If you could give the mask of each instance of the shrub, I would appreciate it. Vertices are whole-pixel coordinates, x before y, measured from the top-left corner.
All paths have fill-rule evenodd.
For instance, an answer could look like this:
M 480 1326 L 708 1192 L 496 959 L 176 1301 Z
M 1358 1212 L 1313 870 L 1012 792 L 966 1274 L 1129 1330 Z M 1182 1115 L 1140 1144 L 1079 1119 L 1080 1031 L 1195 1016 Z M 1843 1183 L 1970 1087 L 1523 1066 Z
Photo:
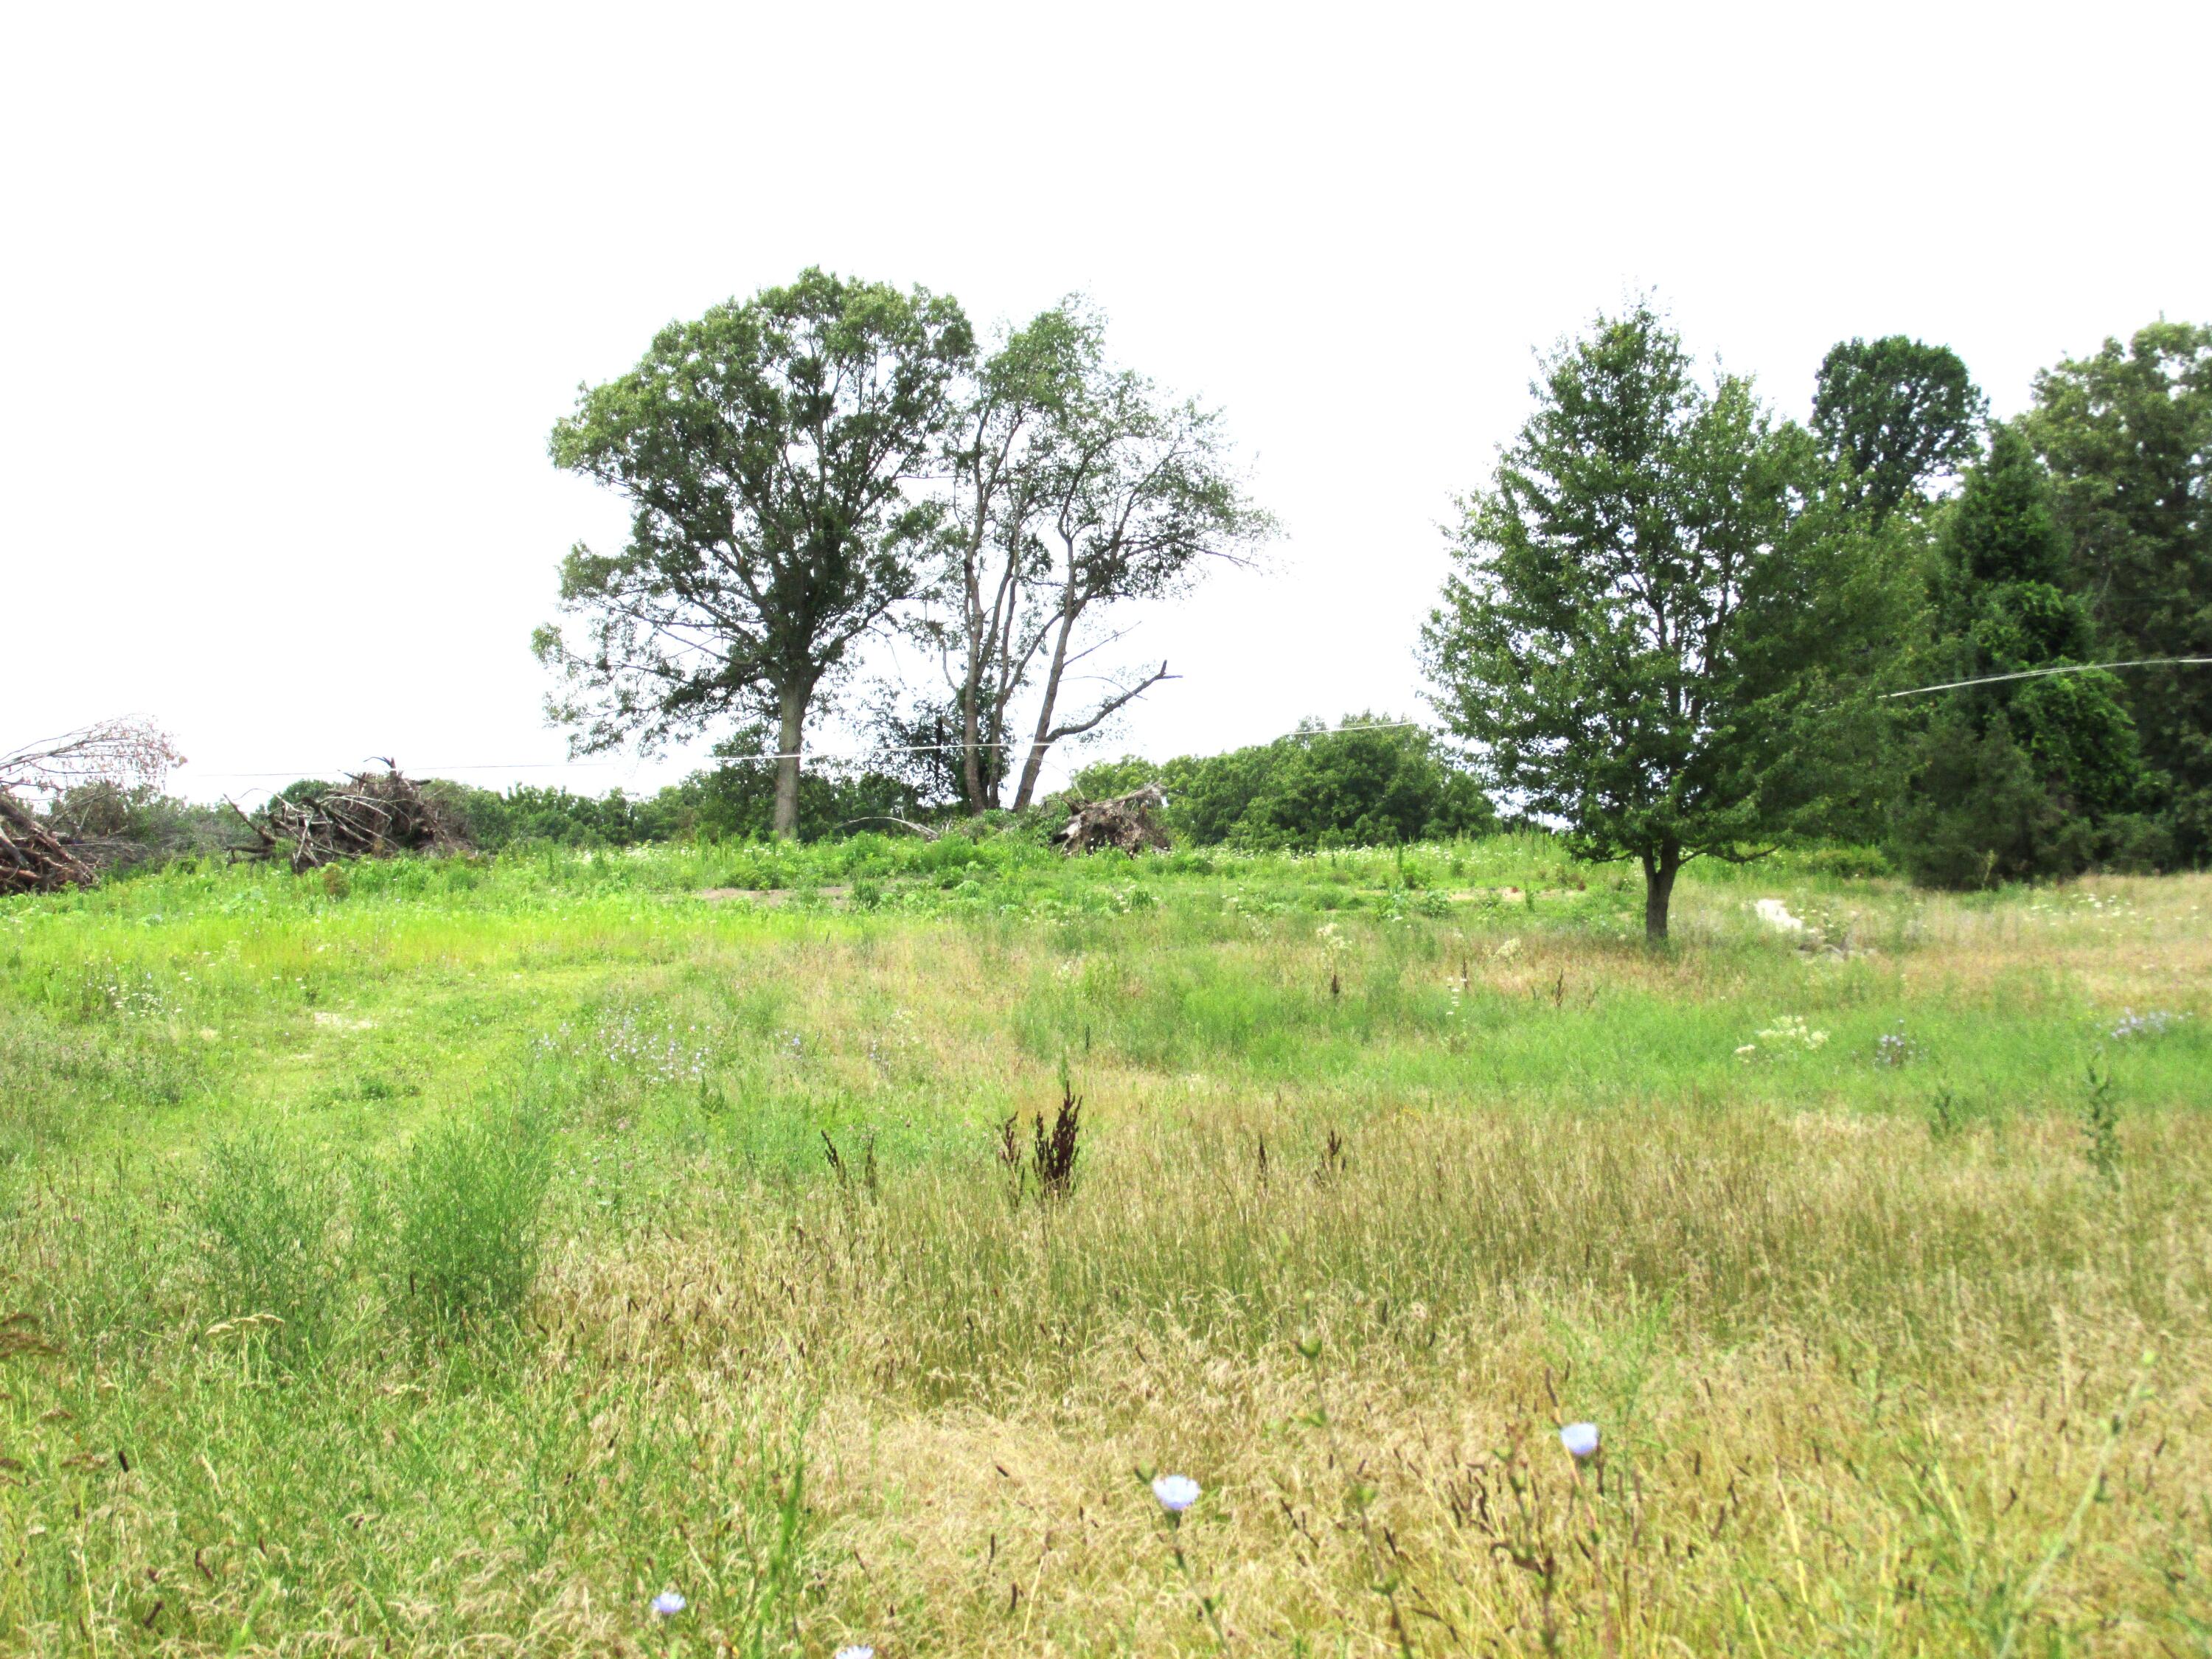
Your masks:
M 1292 736 L 1217 756 L 1178 757 L 1158 766 L 1131 757 L 1085 768 L 1073 781 L 1079 794 L 1097 799 L 1157 781 L 1170 795 L 1169 828 L 1179 842 L 1267 850 L 1399 844 L 1425 839 L 1486 833 L 1497 828 L 1493 807 L 1472 776 L 1444 765 L 1431 733 L 1417 726 L 1389 726 L 1387 715 L 1349 714 L 1334 731 L 1310 720 Z

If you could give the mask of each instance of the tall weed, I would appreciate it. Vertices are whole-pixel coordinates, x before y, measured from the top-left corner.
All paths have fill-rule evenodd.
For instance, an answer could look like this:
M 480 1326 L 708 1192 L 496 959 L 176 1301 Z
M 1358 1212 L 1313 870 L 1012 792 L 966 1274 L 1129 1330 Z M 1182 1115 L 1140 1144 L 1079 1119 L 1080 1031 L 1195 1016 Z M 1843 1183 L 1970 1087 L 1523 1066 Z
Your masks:
M 448 1121 L 427 1131 L 410 1145 L 394 1175 L 385 1224 L 387 1232 L 386 1279 L 393 1301 L 411 1320 L 428 1328 L 447 1329 L 512 1319 L 520 1313 L 537 1276 L 541 1254 L 543 1211 L 553 1167 L 553 1123 L 542 1109 L 500 1109 Z
M 271 1315 L 278 1323 L 264 1326 L 269 1347 L 295 1361 L 327 1346 L 349 1276 L 337 1222 L 343 1188 L 334 1164 L 323 1155 L 283 1147 L 264 1129 L 218 1141 L 209 1152 L 194 1218 L 209 1243 L 205 1261 L 209 1291 L 223 1319 Z

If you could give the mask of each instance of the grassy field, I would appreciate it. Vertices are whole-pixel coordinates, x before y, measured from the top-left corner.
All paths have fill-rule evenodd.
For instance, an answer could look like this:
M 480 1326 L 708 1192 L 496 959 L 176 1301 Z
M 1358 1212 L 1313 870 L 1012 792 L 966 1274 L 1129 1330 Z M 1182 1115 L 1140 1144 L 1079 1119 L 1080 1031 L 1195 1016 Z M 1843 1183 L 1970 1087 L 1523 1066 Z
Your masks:
M 2115 879 L 1966 898 L 1916 895 L 1832 854 L 1686 874 L 1670 951 L 1644 950 L 1638 884 L 1528 836 L 1389 853 L 1061 862 L 1011 842 L 538 854 L 314 873 L 178 871 L 0 908 L 0 1640 L 6 1652 L 694 1654 L 2212 1654 L 2211 878 Z M 1082 1101 L 1070 1180 L 1043 1146 L 1070 1095 Z M 1146 1486 L 1172 1471 L 1203 1490 L 1173 1522 Z M 1557 1430 L 1594 1420 L 1602 1450 L 1578 1465 Z

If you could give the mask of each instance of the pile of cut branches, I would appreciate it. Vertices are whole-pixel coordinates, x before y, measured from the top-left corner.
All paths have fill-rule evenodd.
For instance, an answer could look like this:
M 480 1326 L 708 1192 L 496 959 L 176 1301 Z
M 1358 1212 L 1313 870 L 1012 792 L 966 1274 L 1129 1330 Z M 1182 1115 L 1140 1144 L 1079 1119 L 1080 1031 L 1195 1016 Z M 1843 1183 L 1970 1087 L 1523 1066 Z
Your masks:
M 97 880 L 96 872 L 52 833 L 17 799 L 0 787 L 0 896 L 29 892 L 55 891 L 70 885 L 90 885 Z
M 1127 794 L 1076 805 L 1069 821 L 1053 838 L 1064 853 L 1073 855 L 1105 849 L 1117 850 L 1133 856 L 1147 848 L 1167 849 L 1171 842 L 1156 817 L 1167 799 L 1158 785 L 1147 785 Z
M 24 796 L 56 801 L 88 786 L 105 785 L 119 793 L 134 789 L 161 790 L 171 769 L 184 763 L 171 738 L 148 716 L 119 717 L 0 755 L 0 894 L 57 890 L 69 885 L 91 885 L 100 878 L 96 860 L 78 838 L 55 834 L 70 826 L 56 814 L 35 815 Z
M 347 858 L 392 856 L 405 852 L 446 854 L 471 850 L 471 843 L 462 824 L 443 804 L 428 795 L 387 760 L 386 771 L 356 774 L 347 782 L 296 799 L 276 799 L 258 814 L 245 820 L 259 842 L 238 855 L 254 860 L 287 859 L 295 873 Z

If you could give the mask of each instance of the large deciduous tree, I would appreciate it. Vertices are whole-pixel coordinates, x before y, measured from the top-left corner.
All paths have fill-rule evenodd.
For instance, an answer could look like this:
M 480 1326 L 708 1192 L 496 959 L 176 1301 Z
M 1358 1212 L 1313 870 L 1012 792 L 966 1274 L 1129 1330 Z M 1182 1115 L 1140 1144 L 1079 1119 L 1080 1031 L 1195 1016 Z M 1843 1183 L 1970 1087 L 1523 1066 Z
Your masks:
M 952 457 L 954 530 L 926 631 L 944 653 L 951 717 L 962 746 L 959 791 L 971 812 L 1000 805 L 1009 778 L 1017 810 L 1033 800 L 1044 762 L 1055 743 L 1093 731 L 1168 675 L 1167 666 L 1130 671 L 1103 664 L 1096 696 L 1071 700 L 1069 687 L 1127 634 L 1109 619 L 1127 601 L 1165 597 L 1186 589 L 1209 562 L 1240 562 L 1271 526 L 1244 493 L 1218 412 L 1164 396 L 1146 378 L 1107 363 L 1102 319 L 1081 301 L 1068 301 L 1011 332 L 979 369 Z
M 2125 346 L 2109 338 L 2095 354 L 2039 374 L 2025 431 L 2051 469 L 2055 515 L 2071 539 L 2074 581 L 2085 594 L 2103 651 L 2113 659 L 2212 657 L 2212 328 L 2161 320 L 2138 331 Z M 2194 863 L 2212 856 L 2212 668 L 2174 665 L 2130 670 L 2123 693 L 2140 731 L 2145 758 L 2159 774 L 2166 817 L 2181 857 Z
M 1501 458 L 1491 489 L 1470 497 L 1455 547 L 1455 570 L 1423 635 L 1435 701 L 1449 729 L 1468 741 L 1502 802 L 1562 823 L 1577 857 L 1640 860 L 1645 877 L 1645 934 L 1663 941 L 1678 870 L 1700 854 L 1741 860 L 1817 812 L 1833 775 L 1826 764 L 1865 704 L 1855 691 L 1887 659 L 1876 641 L 1899 625 L 1898 587 L 1851 512 L 1825 507 L 1810 484 L 1824 470 L 1807 434 L 1771 422 L 1745 380 L 1723 376 L 1705 388 L 1678 337 L 1646 306 L 1565 346 L 1544 365 L 1535 411 Z
M 1859 337 L 1833 346 L 1820 365 L 1814 402 L 1813 428 L 1846 474 L 1850 495 L 1877 526 L 1933 479 L 1960 468 L 1975 455 L 1987 410 L 1986 398 L 1973 384 L 1962 361 L 1948 348 L 1893 335 L 1869 342 Z
M 959 377 L 973 353 L 969 325 L 950 297 L 848 281 L 810 268 L 794 282 L 664 329 L 635 370 L 585 392 L 550 440 L 554 461 L 619 491 L 631 505 L 630 538 L 621 552 L 599 554 L 579 544 L 562 567 L 562 610 L 581 623 L 580 638 L 548 626 L 535 636 L 538 654 L 564 678 L 548 710 L 573 728 L 577 748 L 600 750 L 637 738 L 648 747 L 734 720 L 768 720 L 779 744 L 774 829 L 787 836 L 797 826 L 800 749 L 811 707 L 859 641 L 917 591 L 944 513 L 921 484 L 939 465 Z

